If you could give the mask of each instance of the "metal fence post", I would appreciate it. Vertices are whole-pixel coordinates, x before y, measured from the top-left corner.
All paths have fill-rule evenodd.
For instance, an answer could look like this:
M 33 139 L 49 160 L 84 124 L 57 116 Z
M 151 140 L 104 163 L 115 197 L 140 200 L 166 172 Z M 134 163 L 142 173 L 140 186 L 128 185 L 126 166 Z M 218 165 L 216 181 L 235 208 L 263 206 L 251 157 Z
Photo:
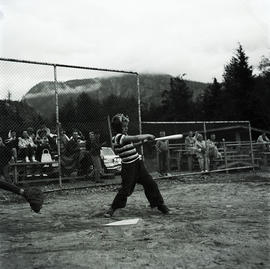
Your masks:
M 141 98 L 140 85 L 140 81 L 139 74 L 137 74 L 137 92 L 138 98 L 137 96 L 138 105 L 137 103 L 138 107 L 138 118 L 139 130 L 139 134 L 142 134 L 141 117 Z M 141 145 L 140 147 L 142 158 L 144 154 L 143 153 L 143 145 Z
M 113 147 L 112 144 L 112 135 L 111 124 L 110 117 L 111 116 L 107 115 L 107 121 L 109 133 L 110 141 L 110 146 Z
M 204 156 L 204 170 L 208 170 L 208 171 L 210 170 L 210 166 L 208 160 L 208 156 L 209 150 L 207 141 L 207 137 L 206 122 L 203 122 L 204 136 L 205 145 L 206 149 Z
M 60 130 L 59 113 L 59 108 L 58 95 L 57 78 L 57 67 L 58 66 L 54 65 L 54 77 L 55 95 L 55 101 L 56 105 L 55 110 L 56 108 L 56 118 L 57 136 L 57 145 L 58 159 L 58 163 L 59 181 L 59 185 L 61 189 L 62 187 L 62 179 L 61 162 L 61 152 L 60 145 L 61 141 L 60 134 Z
M 228 170 L 227 155 L 227 150 L 225 140 L 224 138 L 222 139 L 224 151 L 224 158 L 226 173 L 228 174 L 229 171 Z
M 255 168 L 254 155 L 253 149 L 252 138 L 251 126 L 250 122 L 248 123 L 249 129 L 249 134 L 250 144 L 251 156 L 251 160 L 253 168 L 253 172 L 255 172 Z

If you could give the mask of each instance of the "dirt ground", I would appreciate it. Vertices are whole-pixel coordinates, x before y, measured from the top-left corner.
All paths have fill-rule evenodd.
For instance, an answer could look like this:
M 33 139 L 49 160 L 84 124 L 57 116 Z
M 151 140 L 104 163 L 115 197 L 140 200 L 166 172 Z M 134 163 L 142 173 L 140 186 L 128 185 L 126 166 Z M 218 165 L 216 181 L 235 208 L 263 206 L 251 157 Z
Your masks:
M 103 218 L 103 213 L 108 207 L 116 193 L 117 186 L 51 193 L 47 194 L 44 206 L 41 214 L 36 214 L 30 211 L 29 205 L 20 198 L 0 190 L 0 210 L 1 214 L 0 231 L 0 269 L 25 268 L 55 268 L 59 269 L 80 268 L 243 268 L 269 268 L 270 264 L 269 256 L 270 246 L 270 205 L 269 201 L 270 177 L 254 176 L 244 173 L 229 175 L 217 175 L 171 180 L 158 180 L 158 184 L 166 202 L 171 209 L 171 215 L 162 215 L 156 210 L 151 210 L 148 205 L 141 186 L 137 186 L 135 191 L 128 201 L 127 207 L 118 211 L 112 219 Z M 113 227 L 103 225 L 113 221 L 140 217 L 140 222 L 134 225 Z

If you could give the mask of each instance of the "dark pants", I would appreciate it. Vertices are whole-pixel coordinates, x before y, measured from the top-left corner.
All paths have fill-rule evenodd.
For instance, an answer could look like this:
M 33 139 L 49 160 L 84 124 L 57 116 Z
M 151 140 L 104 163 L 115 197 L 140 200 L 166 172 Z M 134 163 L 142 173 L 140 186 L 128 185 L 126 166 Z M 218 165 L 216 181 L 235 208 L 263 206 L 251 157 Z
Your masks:
M 146 169 L 142 160 L 138 160 L 134 162 L 129 164 L 122 164 L 122 169 L 121 173 L 122 181 L 122 185 L 116 196 L 113 201 L 112 206 L 114 210 L 118 208 L 123 208 L 126 206 L 127 198 L 133 193 L 136 183 L 138 183 L 142 185 L 144 189 L 145 194 L 152 208 L 163 204 L 164 202 L 162 196 L 160 192 L 157 183 L 153 179 Z
M 28 148 L 21 148 L 20 151 L 20 155 L 22 158 L 26 158 L 27 157 L 31 160 L 34 155 L 34 148 L 30 146 L 26 147 Z
M 168 153 L 167 151 L 163 151 L 159 153 L 159 172 L 162 174 L 164 174 L 168 172 Z
M 10 182 L 12 182 L 9 174 L 9 165 L 7 164 L 5 165 L 1 165 L 0 168 L 0 175 L 3 175 L 5 179 L 5 181 L 12 183 Z

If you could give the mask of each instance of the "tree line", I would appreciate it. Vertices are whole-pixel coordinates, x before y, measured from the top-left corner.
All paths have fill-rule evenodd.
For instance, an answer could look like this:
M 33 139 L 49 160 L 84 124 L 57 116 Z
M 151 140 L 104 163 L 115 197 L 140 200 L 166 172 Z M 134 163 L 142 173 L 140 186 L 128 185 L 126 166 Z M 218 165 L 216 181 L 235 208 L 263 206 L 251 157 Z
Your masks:
M 270 108 L 269 104 L 270 96 L 270 60 L 265 57 L 262 58 L 259 66 L 259 74 L 254 75 L 254 68 L 249 64 L 247 55 L 240 43 L 235 54 L 224 68 L 223 78 L 220 83 L 215 77 L 212 82 L 194 101 L 193 93 L 187 85 L 184 79 L 184 74 L 180 76 L 171 78 L 169 90 L 164 90 L 160 98 L 160 104 L 152 104 L 142 108 L 142 121 L 185 121 L 208 120 L 250 120 L 252 126 L 259 128 L 267 128 L 270 124 Z M 60 118 L 62 123 L 74 122 L 97 122 L 106 121 L 107 115 L 113 115 L 120 112 L 128 114 L 133 120 L 137 121 L 138 114 L 137 109 L 137 100 L 133 97 L 120 97 L 112 95 L 101 101 L 91 98 L 87 93 L 83 93 L 75 99 L 70 99 L 60 110 Z
M 192 99 L 193 93 L 187 86 L 182 75 L 171 79 L 170 84 L 170 91 L 163 91 L 161 104 L 158 106 L 153 106 L 147 111 L 143 113 L 144 120 L 153 120 L 153 118 L 163 121 L 219 120 L 250 120 L 252 126 L 260 128 L 267 128 L 270 124 L 270 108 L 269 104 L 270 98 L 270 60 L 266 57 L 262 57 L 259 67 L 259 74 L 255 75 L 253 66 L 249 65 L 247 56 L 240 43 L 235 54 L 224 68 L 223 79 L 220 83 L 215 77 L 213 81 L 196 100 Z

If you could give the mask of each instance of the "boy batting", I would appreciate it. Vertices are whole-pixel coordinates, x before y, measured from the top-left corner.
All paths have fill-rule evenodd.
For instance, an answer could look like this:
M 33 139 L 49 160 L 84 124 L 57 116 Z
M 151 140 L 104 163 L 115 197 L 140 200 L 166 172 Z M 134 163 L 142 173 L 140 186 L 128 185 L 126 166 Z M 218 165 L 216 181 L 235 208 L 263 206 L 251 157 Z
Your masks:
M 169 214 L 169 209 L 165 204 L 162 196 L 156 183 L 146 169 L 143 162 L 134 145 L 135 144 L 146 141 L 154 141 L 155 137 L 150 134 L 144 134 L 132 136 L 127 134 L 128 130 L 129 118 L 121 114 L 116 114 L 112 119 L 111 126 L 115 135 L 113 136 L 112 141 L 113 148 L 116 154 L 120 156 L 122 163 L 121 177 L 122 179 L 121 187 L 114 199 L 109 209 L 104 216 L 107 217 L 111 217 L 117 209 L 126 207 L 127 198 L 133 193 L 136 183 L 138 183 L 143 186 L 146 197 L 150 204 L 151 208 L 157 207 L 163 214 Z

